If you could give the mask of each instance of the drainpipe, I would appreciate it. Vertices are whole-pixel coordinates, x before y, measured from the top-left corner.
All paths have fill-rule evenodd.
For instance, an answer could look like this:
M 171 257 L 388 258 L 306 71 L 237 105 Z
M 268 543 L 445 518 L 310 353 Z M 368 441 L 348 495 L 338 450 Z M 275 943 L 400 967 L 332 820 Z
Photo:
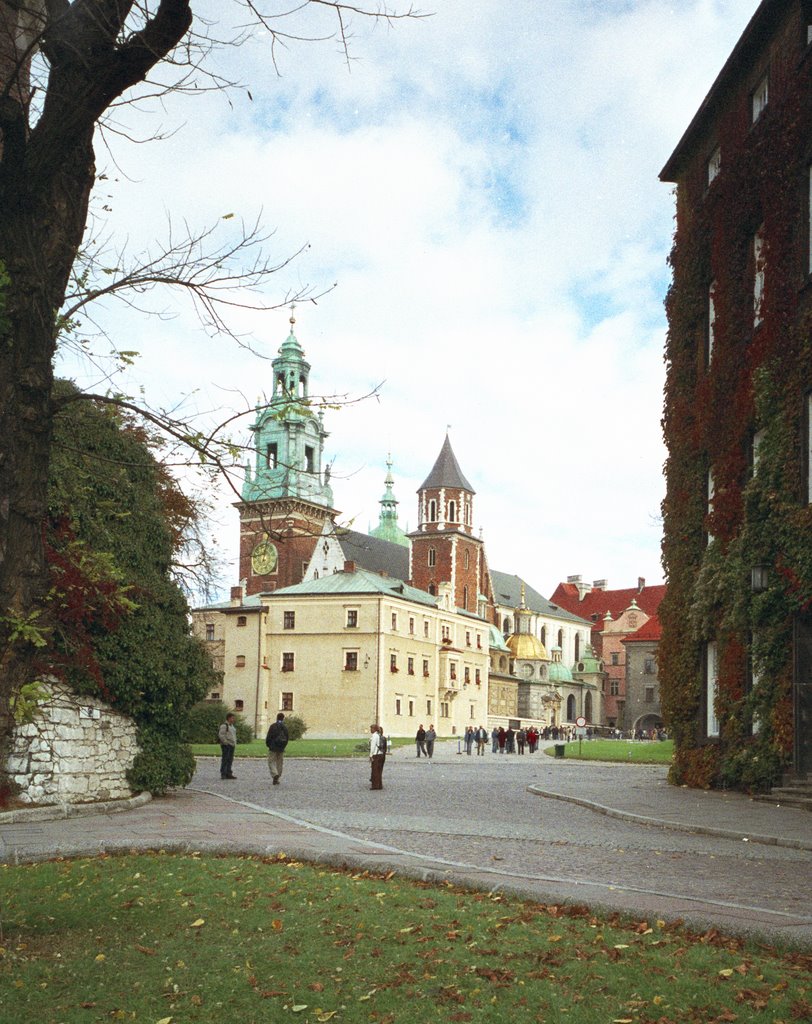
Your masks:
M 260 702 L 261 684 L 263 668 L 261 655 L 262 647 L 262 632 L 263 618 L 265 614 L 265 607 L 261 602 L 258 618 L 257 657 L 256 682 L 255 705 L 255 720 L 254 731 L 256 737 L 260 735 L 259 721 L 260 719 Z

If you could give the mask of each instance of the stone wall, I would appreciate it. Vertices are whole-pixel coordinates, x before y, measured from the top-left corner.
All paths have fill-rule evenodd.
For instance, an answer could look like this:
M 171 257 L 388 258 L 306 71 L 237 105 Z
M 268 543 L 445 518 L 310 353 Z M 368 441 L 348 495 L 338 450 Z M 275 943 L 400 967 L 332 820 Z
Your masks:
M 128 718 L 98 699 L 75 695 L 59 684 L 47 687 L 51 698 L 42 705 L 40 714 L 34 722 L 18 727 L 6 772 L 20 788 L 19 799 L 30 804 L 68 804 L 123 799 L 133 795 L 125 775 L 138 751 L 135 724 Z

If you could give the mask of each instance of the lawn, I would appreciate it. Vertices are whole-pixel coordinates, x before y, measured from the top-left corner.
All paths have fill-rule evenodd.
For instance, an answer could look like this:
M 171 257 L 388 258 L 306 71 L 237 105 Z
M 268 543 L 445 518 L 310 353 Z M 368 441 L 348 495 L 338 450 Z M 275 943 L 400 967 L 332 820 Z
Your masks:
M 576 1024 L 702 1024 L 721 1021 L 760 1024 L 808 1020 L 812 1014 L 812 956 L 724 938 L 712 931 L 701 937 L 655 919 L 626 921 L 618 916 L 597 917 L 584 908 L 550 906 L 401 879 L 392 873 L 382 878 L 276 859 L 155 854 L 52 862 L 0 868 L 2 927 L 0 970 L 3 1024 L 92 1024 L 131 1020 L 141 1024 L 325 1022 L 340 1024 L 424 1024 L 428 1021 L 549 1022 Z
M 635 741 L 602 739 L 590 740 L 585 739 L 581 742 L 576 741 L 565 744 L 565 758 L 633 763 L 670 764 L 673 756 L 673 741 Z M 550 747 L 544 752 L 554 757 L 554 747 Z
M 285 751 L 285 757 L 337 757 L 368 756 L 368 736 L 348 739 L 303 739 L 290 742 Z M 249 743 L 237 744 L 235 757 L 266 757 L 268 752 L 264 739 L 256 739 Z M 215 755 L 220 758 L 221 751 L 219 744 L 192 744 L 192 751 L 196 756 Z M 401 738 L 388 740 L 394 748 L 414 744 L 414 739 Z

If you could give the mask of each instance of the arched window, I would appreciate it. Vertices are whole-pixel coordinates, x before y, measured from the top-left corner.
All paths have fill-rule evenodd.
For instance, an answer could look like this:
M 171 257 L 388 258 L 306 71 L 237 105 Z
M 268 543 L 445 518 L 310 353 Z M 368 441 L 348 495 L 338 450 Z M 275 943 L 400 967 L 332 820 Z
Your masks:
M 580 634 L 576 633 L 575 638 L 575 652 L 574 656 L 576 661 L 578 661 L 580 657 Z
M 574 695 L 570 695 L 567 699 L 567 721 L 574 721 L 576 714 L 576 700 Z
M 541 630 L 541 634 L 540 638 L 542 644 L 546 646 L 546 626 L 542 624 Z
M 511 631 L 511 621 L 509 617 L 505 617 L 503 621 L 503 628 L 502 632 L 506 635 L 509 635 Z
M 428 549 L 428 565 L 433 568 L 436 564 L 436 550 L 433 546 Z
M 559 629 L 557 637 L 557 646 L 563 650 L 563 630 Z
M 592 722 L 592 694 L 588 692 L 585 696 L 584 709 L 584 716 L 588 722 Z
M 463 609 L 468 611 L 468 587 L 467 585 L 463 587 Z
M 431 499 L 429 503 L 429 514 L 428 518 L 430 522 L 437 522 L 437 503 L 435 499 Z
M 449 522 L 456 522 L 456 502 L 452 500 L 448 504 L 448 518 Z
M 470 564 L 470 553 L 467 548 L 464 553 L 464 568 L 468 571 Z

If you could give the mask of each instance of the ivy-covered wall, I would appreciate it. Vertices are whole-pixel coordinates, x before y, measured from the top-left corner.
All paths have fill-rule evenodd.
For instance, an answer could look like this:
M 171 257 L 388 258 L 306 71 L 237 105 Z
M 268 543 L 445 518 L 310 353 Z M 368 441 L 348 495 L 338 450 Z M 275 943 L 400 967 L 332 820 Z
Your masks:
M 677 224 L 671 259 L 673 282 L 668 297 L 667 377 L 663 424 L 668 449 L 663 554 L 669 589 L 660 609 L 663 632 L 659 660 L 664 714 L 677 743 L 672 781 L 702 786 L 726 784 L 761 790 L 776 781 L 792 761 L 793 618 L 812 603 L 812 506 L 808 503 L 806 402 L 812 383 L 812 285 L 810 281 L 810 164 L 812 160 L 812 53 L 806 43 L 807 5 L 774 3 L 779 19 L 765 20 L 717 82 L 698 129 L 688 134 L 666 169 L 677 183 Z M 704 656 L 709 641 L 717 643 L 719 737 L 707 737 Z M 752 91 L 764 74 L 769 76 L 769 103 L 753 122 Z M 751 567 L 770 566 L 769 589 L 755 595 L 751 588 Z M 754 278 L 762 269 L 764 285 L 758 324 L 754 315 Z M 708 185 L 707 161 L 717 143 L 722 157 L 719 172 Z M 714 311 L 712 355 L 708 354 L 709 293 Z M 708 503 L 708 470 L 713 474 L 714 496 Z

